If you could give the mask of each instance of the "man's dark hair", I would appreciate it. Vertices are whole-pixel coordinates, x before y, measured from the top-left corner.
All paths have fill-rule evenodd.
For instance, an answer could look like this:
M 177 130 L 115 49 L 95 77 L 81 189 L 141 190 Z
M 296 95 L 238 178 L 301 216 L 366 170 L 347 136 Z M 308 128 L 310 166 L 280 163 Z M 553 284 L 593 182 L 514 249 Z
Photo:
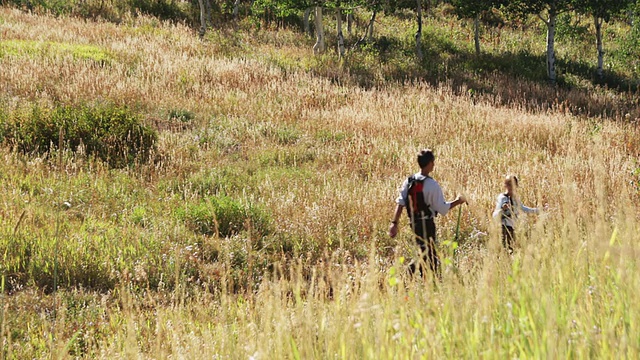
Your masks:
M 417 160 L 419 165 L 421 169 L 425 167 L 435 160 L 435 156 L 432 150 L 428 149 L 424 149 L 419 152 L 417 156 Z

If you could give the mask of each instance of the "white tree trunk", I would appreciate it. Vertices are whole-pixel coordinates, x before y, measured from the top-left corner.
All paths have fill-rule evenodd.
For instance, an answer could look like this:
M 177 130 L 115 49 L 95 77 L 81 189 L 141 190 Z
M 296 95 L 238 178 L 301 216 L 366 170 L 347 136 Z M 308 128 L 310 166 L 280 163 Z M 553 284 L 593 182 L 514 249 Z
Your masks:
M 417 30 L 415 34 L 416 48 L 416 54 L 419 61 L 423 61 L 423 55 L 421 43 L 422 33 L 422 0 L 416 0 L 416 12 L 417 26 Z
M 204 3 L 204 0 L 198 0 L 200 11 L 200 19 L 201 25 L 200 29 L 199 34 L 201 38 L 205 35 L 207 29 L 206 10 Z
M 305 9 L 303 19 L 304 29 L 305 33 L 311 35 L 309 36 L 313 36 L 313 34 L 311 30 L 310 21 L 310 17 L 312 9 L 310 6 L 309 8 Z
M 555 84 L 557 79 L 556 67 L 555 50 L 555 39 L 557 16 L 557 12 L 555 6 L 552 6 L 549 11 L 549 18 L 547 22 L 547 51 L 546 55 L 547 59 L 547 69 L 549 81 L 553 84 Z
M 376 18 L 377 12 L 374 10 L 370 19 L 369 24 L 367 28 L 367 40 L 370 41 L 373 39 L 374 27 L 375 22 Z
M 232 14 L 234 19 L 238 19 L 239 9 L 240 0 L 235 0 L 233 4 L 233 9 Z
M 474 21 L 474 36 L 475 50 L 477 55 L 481 54 L 480 33 L 480 14 L 478 13 L 475 18 Z
M 347 32 L 350 37 L 352 34 L 353 15 L 353 13 L 349 13 L 347 16 Z
M 337 36 L 338 40 L 338 50 L 339 58 L 341 58 L 345 55 L 344 38 L 342 28 L 342 12 L 340 8 L 339 7 L 336 11 Z
M 212 7 L 210 1 L 211 0 L 203 0 L 204 2 L 205 7 L 206 11 L 206 22 L 208 27 L 212 27 L 213 26 L 212 13 Z
M 316 5 L 315 10 L 315 18 L 316 42 L 313 48 L 315 54 L 322 54 L 325 50 L 325 36 L 323 26 L 323 18 L 322 7 Z
M 604 55 L 602 35 L 602 31 L 603 19 L 597 17 L 597 16 L 593 19 L 595 20 L 596 36 L 596 43 L 598 56 L 598 60 L 596 73 L 599 78 L 603 78 L 604 72 L 603 68 L 604 66 Z

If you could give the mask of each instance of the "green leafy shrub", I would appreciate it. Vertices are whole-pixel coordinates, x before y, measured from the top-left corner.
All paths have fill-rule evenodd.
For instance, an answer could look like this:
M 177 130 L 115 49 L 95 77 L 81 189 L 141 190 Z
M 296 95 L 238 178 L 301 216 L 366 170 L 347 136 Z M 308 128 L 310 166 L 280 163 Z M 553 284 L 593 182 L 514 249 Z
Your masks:
M 0 133 L 4 142 L 13 148 L 24 153 L 45 153 L 58 148 L 60 144 L 64 148 L 75 152 L 82 148 L 87 155 L 94 156 L 106 162 L 113 167 L 122 167 L 137 161 L 146 161 L 154 147 L 157 140 L 157 135 L 156 131 L 144 125 L 140 117 L 127 108 L 110 106 L 84 106 L 75 107 L 71 106 L 62 106 L 51 109 L 35 106 L 26 110 L 17 111 L 3 119 L 0 115 Z
M 173 109 L 169 111 L 169 115 L 168 115 L 170 120 L 174 120 L 186 123 L 190 122 L 195 119 L 195 114 L 192 112 L 188 110 L 182 109 Z
M 250 229 L 252 233 L 261 236 L 268 235 L 271 231 L 271 219 L 268 213 L 260 207 L 253 205 L 246 205 L 225 196 L 221 197 L 211 197 L 199 204 L 193 205 L 189 205 L 177 211 L 177 215 L 180 220 L 184 221 L 188 228 L 199 234 L 211 236 L 217 234 L 222 237 L 228 237 Z
M 626 64 L 627 67 L 635 77 L 640 76 L 640 24 L 636 23 L 628 33 L 617 38 L 618 48 L 612 52 L 612 57 L 619 61 L 621 63 Z
M 559 39 L 569 40 L 582 38 L 586 38 L 590 36 L 589 26 L 580 23 L 579 19 L 575 19 L 574 15 L 570 13 L 563 13 L 558 16 L 556 30 L 557 28 L 557 35 Z

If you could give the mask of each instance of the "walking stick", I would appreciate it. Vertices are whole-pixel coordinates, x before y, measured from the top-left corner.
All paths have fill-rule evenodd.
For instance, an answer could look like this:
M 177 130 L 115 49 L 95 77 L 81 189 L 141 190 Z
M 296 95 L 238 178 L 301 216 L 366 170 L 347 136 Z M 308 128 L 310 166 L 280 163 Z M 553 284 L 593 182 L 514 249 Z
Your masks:
M 456 231 L 455 236 L 455 242 L 458 242 L 459 240 L 459 232 L 460 228 L 461 216 L 462 206 L 460 206 L 459 209 L 457 221 Z
M 459 239 L 459 234 L 461 218 L 462 206 L 460 206 L 459 209 L 457 223 L 455 235 L 455 242 L 458 243 Z M 454 261 L 452 263 L 453 267 L 452 268 L 455 274 L 458 278 L 461 284 L 464 286 L 464 280 L 460 273 L 458 268 Z

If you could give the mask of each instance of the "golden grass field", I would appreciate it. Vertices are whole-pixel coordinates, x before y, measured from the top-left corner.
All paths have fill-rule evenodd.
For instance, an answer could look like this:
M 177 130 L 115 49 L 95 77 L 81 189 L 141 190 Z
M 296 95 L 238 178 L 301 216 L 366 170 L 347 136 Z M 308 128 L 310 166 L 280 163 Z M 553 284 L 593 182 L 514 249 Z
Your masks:
M 83 155 L 60 151 L 49 156 L 24 155 L 3 147 L 0 169 L 0 253 L 4 260 L 0 316 L 0 359 L 55 358 L 411 359 L 452 358 L 637 358 L 640 354 L 640 271 L 639 181 L 640 131 L 632 116 L 625 120 L 591 119 L 572 116 L 550 100 L 549 110 L 533 111 L 525 105 L 500 106 L 489 99 L 476 99 L 448 86 L 390 84 L 368 88 L 332 80 L 309 71 L 283 69 L 274 59 L 313 63 L 309 39 L 287 30 L 271 31 L 258 40 L 238 34 L 241 45 L 226 45 L 222 31 L 202 42 L 191 29 L 142 17 L 117 24 L 27 14 L 6 8 L 0 10 L 0 78 L 3 108 L 10 113 L 34 102 L 45 106 L 107 101 L 136 108 L 159 133 L 158 150 L 152 162 L 116 170 Z M 416 169 L 414 154 L 423 147 L 432 147 L 437 154 L 435 176 L 449 198 L 465 193 L 470 205 L 463 207 L 460 248 L 452 244 L 458 211 L 438 219 L 441 255 L 445 262 L 444 281 L 438 286 L 405 276 L 404 266 L 416 253 L 405 218 L 397 241 L 386 236 L 398 185 Z M 264 208 L 272 218 L 273 233 L 261 239 L 250 230 L 227 238 L 195 234 L 175 213 L 185 206 L 203 204 L 218 193 Z M 495 197 L 502 191 L 502 178 L 509 173 L 519 174 L 523 201 L 547 210 L 522 224 L 517 251 L 511 258 L 501 251 L 498 226 L 490 218 Z M 196 117 L 186 125 L 166 118 L 172 109 L 189 109 Z

